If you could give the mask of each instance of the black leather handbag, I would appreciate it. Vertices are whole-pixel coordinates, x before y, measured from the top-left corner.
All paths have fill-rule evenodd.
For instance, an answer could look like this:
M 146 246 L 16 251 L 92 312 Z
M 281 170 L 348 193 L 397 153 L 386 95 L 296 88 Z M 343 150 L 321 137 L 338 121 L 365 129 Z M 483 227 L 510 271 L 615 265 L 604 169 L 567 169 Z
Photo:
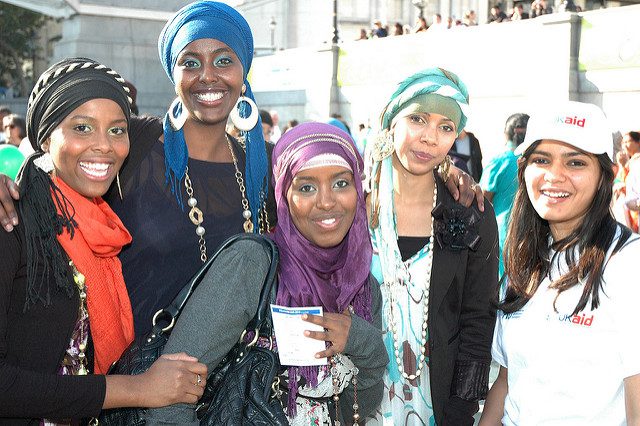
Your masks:
M 271 340 L 272 328 L 270 305 L 274 300 L 277 290 L 277 267 L 279 257 L 277 247 L 270 239 L 254 234 L 238 234 L 226 240 L 174 299 L 169 306 L 154 315 L 152 329 L 146 336 L 136 339 L 110 369 L 108 374 L 134 375 L 145 372 L 161 354 L 177 318 L 193 292 L 208 271 L 211 265 L 222 251 L 238 240 L 250 239 L 258 242 L 267 248 L 272 260 L 262 288 L 258 309 L 255 316 L 247 327 L 253 334 L 251 341 L 247 342 L 245 330 L 238 342 L 209 375 L 203 396 L 197 405 L 197 412 L 201 425 L 288 425 L 287 420 L 280 402 L 279 378 L 280 368 L 278 356 L 268 348 L 258 347 L 256 344 L 260 336 Z M 100 425 L 113 426 L 145 426 L 145 408 L 119 408 L 103 410 L 98 420 Z

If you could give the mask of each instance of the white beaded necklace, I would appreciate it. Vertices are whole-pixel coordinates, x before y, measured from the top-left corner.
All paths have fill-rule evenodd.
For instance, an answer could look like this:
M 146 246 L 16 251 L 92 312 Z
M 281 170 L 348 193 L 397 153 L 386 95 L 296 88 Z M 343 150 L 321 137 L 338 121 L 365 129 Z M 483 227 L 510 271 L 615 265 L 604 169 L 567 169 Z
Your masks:
M 409 374 L 405 372 L 402 358 L 400 355 L 400 344 L 398 334 L 398 327 L 394 313 L 396 302 L 395 296 L 396 292 L 402 284 L 396 282 L 388 284 L 390 297 L 389 323 L 390 323 L 393 336 L 394 352 L 398 369 L 403 378 L 412 381 L 421 376 L 423 364 L 426 358 L 426 352 L 429 303 L 429 299 L 435 235 L 434 234 L 433 218 L 432 217 L 430 234 L 431 236 L 428 245 L 428 252 L 426 261 L 427 265 L 427 272 L 425 278 L 423 292 L 423 317 L 420 348 L 420 354 L 417 361 L 415 374 Z M 432 209 L 435 209 L 437 201 L 437 186 L 434 181 L 433 202 Z

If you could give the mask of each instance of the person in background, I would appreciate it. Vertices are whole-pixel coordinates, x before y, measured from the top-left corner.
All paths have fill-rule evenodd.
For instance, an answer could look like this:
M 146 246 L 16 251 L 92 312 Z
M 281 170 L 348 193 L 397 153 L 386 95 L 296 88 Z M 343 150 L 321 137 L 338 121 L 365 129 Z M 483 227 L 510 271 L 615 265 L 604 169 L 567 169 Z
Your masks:
M 474 10 L 470 10 L 466 12 L 465 13 L 463 17 L 463 25 L 468 26 L 475 26 L 477 25 L 476 14 Z
M 262 125 L 262 130 L 265 143 L 272 144 L 271 139 L 273 132 L 273 122 L 271 116 L 269 112 L 265 110 L 259 110 L 259 113 Z
M 430 68 L 412 75 L 399 84 L 381 114 L 381 136 L 367 144 L 367 156 L 373 163 L 367 175 L 367 187 L 371 190 L 368 202 L 370 230 L 373 244 L 372 273 L 382 285 L 384 340 L 390 360 L 384 378 L 385 389 L 382 404 L 368 424 L 414 425 L 418 424 L 473 425 L 473 415 L 479 410 L 478 400 L 484 399 L 488 386 L 491 340 L 496 316 L 490 302 L 497 288 L 498 239 L 494 211 L 487 202 L 484 212 L 458 204 L 445 188 L 445 182 L 453 178 L 446 174 L 446 155 L 467 120 L 469 96 L 465 85 L 454 73 L 440 68 Z M 435 171 L 442 168 L 442 176 Z
M 374 27 L 372 31 L 373 37 L 380 38 L 386 37 L 388 36 L 388 32 L 387 28 L 383 26 L 382 22 L 379 20 L 375 20 L 374 23 Z
M 627 211 L 627 222 L 632 230 L 637 233 L 639 229 L 640 197 L 640 132 L 630 131 L 623 136 L 622 146 L 628 159 L 620 174 L 623 176 L 624 188 L 624 200 Z
M 480 184 L 487 199 L 492 202 L 496 216 L 499 236 L 499 278 L 504 274 L 503 250 L 514 200 L 518 186 L 517 177 L 517 156 L 513 153 L 514 149 L 524 141 L 529 115 L 521 113 L 517 113 L 508 117 L 505 124 L 504 133 L 506 141 L 506 150 L 491 160 L 484 169 L 481 177 Z
M 337 117 L 332 117 L 327 120 L 326 123 L 327 124 L 331 125 L 338 128 L 351 136 L 349 128 L 344 121 L 336 116 Z
M 8 106 L 4 105 L 0 105 L 0 124 L 4 123 L 3 122 L 4 117 L 11 114 L 12 112 L 10 108 Z M 1 129 L 0 134 L 0 144 L 5 143 L 5 140 L 4 129 Z
M 473 133 L 468 132 L 463 129 L 457 137 L 451 151 L 466 157 L 467 167 L 474 180 L 479 181 L 483 172 L 482 159 L 482 151 L 478 140 Z
M 282 135 L 282 131 L 279 125 L 279 115 L 277 111 L 275 110 L 270 110 L 269 113 L 271 117 L 273 124 L 273 133 L 271 137 L 271 143 L 276 144 L 281 136 Z
M 553 7 L 549 6 L 546 0 L 534 0 L 531 5 L 530 12 L 530 17 L 533 18 L 547 14 L 553 13 Z
M 129 407 L 157 407 L 179 402 L 195 403 L 203 393 L 204 386 L 198 383 L 198 377 L 206 377 L 207 369 L 194 358 L 183 354 L 162 355 L 146 373 L 135 376 L 104 375 L 134 338 L 132 312 L 117 254 L 132 238 L 120 220 L 101 198 L 115 178 L 129 151 L 128 127 L 130 115 L 130 101 L 122 79 L 115 71 L 90 59 L 74 58 L 56 63 L 43 74 L 30 95 L 27 114 L 28 133 L 36 153 L 27 159 L 19 177 L 21 196 L 18 207 L 21 222 L 13 232 L 0 234 L 0 400 L 0 426 L 78 424 L 81 418 L 97 417 L 102 408 Z
M 524 10 L 522 3 L 517 3 L 514 7 L 513 12 L 510 18 L 511 21 L 529 19 L 529 15 L 526 11 L 525 13 Z
M 2 126 L 5 139 L 5 143 L 13 144 L 15 147 L 19 147 L 23 139 L 27 136 L 26 131 L 26 125 L 24 117 L 17 114 L 9 114 L 2 119 Z
M 283 134 L 295 127 L 299 124 L 298 120 L 294 119 L 287 121 L 287 124 L 283 130 Z
M 576 102 L 555 102 L 531 113 L 524 142 L 516 148 L 515 155 L 522 155 L 518 163 L 518 187 L 505 248 L 506 290 L 501 297 L 493 344 L 493 359 L 500 364 L 500 372 L 488 395 L 480 422 L 481 426 L 554 424 L 566 426 L 640 425 L 640 341 L 637 337 L 637 304 L 640 299 L 640 285 L 633 275 L 640 257 L 640 237 L 615 221 L 610 212 L 613 178 L 613 144 L 609 125 L 601 109 L 594 105 Z
M 489 17 L 487 23 L 498 23 L 505 22 L 508 20 L 507 16 L 501 9 L 500 5 L 498 4 L 497 4 L 491 8 Z
M 425 17 L 418 17 L 414 28 L 412 32 L 416 33 L 420 32 L 424 32 L 428 30 L 429 26 L 428 27 L 427 21 Z

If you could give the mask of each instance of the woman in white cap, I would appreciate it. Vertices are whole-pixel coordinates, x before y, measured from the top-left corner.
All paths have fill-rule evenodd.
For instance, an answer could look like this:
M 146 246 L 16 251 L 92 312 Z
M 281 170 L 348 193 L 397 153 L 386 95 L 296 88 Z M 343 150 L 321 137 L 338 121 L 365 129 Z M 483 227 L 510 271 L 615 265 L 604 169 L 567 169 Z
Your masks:
M 640 341 L 637 337 L 637 302 L 640 298 L 640 286 L 629 275 L 640 258 L 640 238 L 615 221 L 609 209 L 613 184 L 612 140 L 605 116 L 600 108 L 590 104 L 567 102 L 531 115 L 525 140 L 514 152 L 520 155 L 518 177 L 519 184 L 505 249 L 507 287 L 500 304 L 493 345 L 493 357 L 501 366 L 499 375 L 488 396 L 480 425 L 640 425 Z

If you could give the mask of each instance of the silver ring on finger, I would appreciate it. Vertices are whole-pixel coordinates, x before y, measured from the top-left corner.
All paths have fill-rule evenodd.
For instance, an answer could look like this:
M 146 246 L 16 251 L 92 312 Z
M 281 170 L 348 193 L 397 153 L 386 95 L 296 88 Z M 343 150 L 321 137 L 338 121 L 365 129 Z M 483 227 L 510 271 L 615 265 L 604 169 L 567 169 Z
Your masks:
M 197 374 L 196 386 L 199 386 L 202 382 L 202 378 L 200 374 Z

